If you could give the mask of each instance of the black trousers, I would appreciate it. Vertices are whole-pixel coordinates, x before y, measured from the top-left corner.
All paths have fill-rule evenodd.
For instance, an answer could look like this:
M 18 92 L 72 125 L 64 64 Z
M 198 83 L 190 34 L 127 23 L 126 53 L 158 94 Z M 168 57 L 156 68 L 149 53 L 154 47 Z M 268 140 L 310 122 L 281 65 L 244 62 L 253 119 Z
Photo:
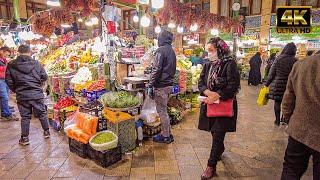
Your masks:
M 32 117 L 32 110 L 39 119 L 41 123 L 43 130 L 49 130 L 49 123 L 47 115 L 46 107 L 43 99 L 38 99 L 40 100 L 19 101 L 17 102 L 19 111 L 21 116 L 21 135 L 25 137 L 27 137 L 29 134 L 30 125 L 30 121 Z
M 275 100 L 274 103 L 274 109 L 276 120 L 276 121 L 279 125 L 281 118 L 281 105 L 282 101 Z
M 226 134 L 225 132 L 221 132 L 215 133 L 212 132 L 212 146 L 209 160 L 208 161 L 208 165 L 209 167 L 213 167 L 216 166 L 217 163 L 225 149 L 224 144 L 225 134 Z
M 283 168 L 282 176 L 281 180 L 298 180 L 302 177 L 306 170 L 307 170 L 310 157 L 311 155 L 313 158 L 313 180 L 320 180 L 320 153 L 297 141 L 291 137 L 289 137 L 289 139 L 287 147 L 285 154 Z

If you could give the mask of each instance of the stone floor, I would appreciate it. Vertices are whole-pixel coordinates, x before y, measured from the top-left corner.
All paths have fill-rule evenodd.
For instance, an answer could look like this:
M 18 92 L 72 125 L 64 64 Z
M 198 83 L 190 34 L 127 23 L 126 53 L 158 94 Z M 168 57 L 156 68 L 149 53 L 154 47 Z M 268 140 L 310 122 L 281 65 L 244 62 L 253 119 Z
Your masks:
M 19 138 L 20 130 L 19 122 L 0 122 L 0 179 L 82 179 L 87 180 L 118 179 L 173 180 L 186 179 L 195 180 L 199 178 L 206 165 L 207 159 L 209 155 L 211 143 L 211 134 L 197 130 L 197 120 L 198 114 L 196 110 L 185 118 L 181 124 L 174 126 L 173 131 L 175 138 L 175 142 L 169 145 L 155 144 L 150 141 L 145 142 L 144 145 L 131 154 L 125 155 L 122 161 L 106 169 L 101 168 L 91 161 L 80 158 L 76 155 L 69 152 L 68 145 L 66 137 L 54 132 L 50 140 L 44 140 L 40 128 L 40 123 L 36 120 L 32 120 L 30 140 L 31 142 L 30 146 L 24 147 L 20 147 L 17 142 Z M 218 162 L 218 176 L 213 179 L 263 179 L 268 180 L 279 179 L 280 177 L 284 152 L 287 142 L 287 136 L 282 128 L 274 127 L 273 122 L 272 103 L 265 107 L 259 108 L 256 104 L 256 99 L 259 89 L 258 87 L 248 87 L 244 85 L 238 96 L 239 102 L 239 115 L 237 132 L 227 134 L 225 143 L 226 150 L 222 158 L 222 162 Z M 303 179 L 312 179 L 311 166 Z

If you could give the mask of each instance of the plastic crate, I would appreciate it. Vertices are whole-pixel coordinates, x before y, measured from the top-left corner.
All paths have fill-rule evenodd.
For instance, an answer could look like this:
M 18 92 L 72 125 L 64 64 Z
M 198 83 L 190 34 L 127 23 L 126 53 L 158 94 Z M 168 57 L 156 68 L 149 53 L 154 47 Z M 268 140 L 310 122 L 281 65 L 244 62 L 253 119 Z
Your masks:
M 86 144 L 84 144 L 73 139 L 69 138 L 69 148 L 72 153 L 74 153 L 83 158 L 87 158 L 88 157 L 87 153 L 88 149 L 88 145 Z
M 141 114 L 141 106 L 137 107 L 133 109 L 125 111 L 122 111 L 129 114 L 132 116 L 136 116 L 140 114 Z
M 80 107 L 79 111 L 87 114 L 91 114 L 90 115 L 102 118 L 103 117 L 102 114 L 103 106 L 100 102 L 96 101 L 94 102 L 90 102 L 84 105 L 80 106 Z
M 88 157 L 93 160 L 96 164 L 104 168 L 108 167 L 114 164 L 122 159 L 121 146 L 119 146 L 113 149 L 106 151 L 102 152 L 94 150 L 94 149 L 90 147 L 92 146 L 88 146 Z
M 105 89 L 98 91 L 84 91 L 85 95 L 85 97 L 86 97 L 88 101 L 93 101 L 98 100 L 101 96 L 107 92 L 107 90 Z
M 107 120 L 104 119 L 104 118 L 100 118 L 98 119 L 97 132 L 99 132 L 107 130 Z
M 135 125 L 135 119 L 131 119 L 131 120 L 122 121 L 117 123 L 113 123 L 109 121 L 107 121 L 107 129 L 115 133 L 118 137 L 118 142 L 121 147 L 122 153 L 125 153 L 131 151 L 136 148 L 136 143 L 137 137 Z

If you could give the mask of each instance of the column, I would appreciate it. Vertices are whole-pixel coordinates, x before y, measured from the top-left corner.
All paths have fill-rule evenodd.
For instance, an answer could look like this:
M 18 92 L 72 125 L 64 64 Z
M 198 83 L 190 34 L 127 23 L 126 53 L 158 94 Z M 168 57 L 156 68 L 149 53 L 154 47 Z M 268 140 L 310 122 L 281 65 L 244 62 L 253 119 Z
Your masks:
M 19 4 L 20 18 L 23 19 L 27 19 L 28 17 L 27 16 L 26 1 L 27 0 L 19 0 Z
M 262 3 L 261 21 L 260 36 L 260 41 L 264 43 L 268 42 L 270 30 L 270 21 L 272 9 L 272 0 L 263 0 Z
M 219 0 L 210 0 L 210 13 L 217 14 L 218 14 L 219 10 L 218 11 L 219 5 Z

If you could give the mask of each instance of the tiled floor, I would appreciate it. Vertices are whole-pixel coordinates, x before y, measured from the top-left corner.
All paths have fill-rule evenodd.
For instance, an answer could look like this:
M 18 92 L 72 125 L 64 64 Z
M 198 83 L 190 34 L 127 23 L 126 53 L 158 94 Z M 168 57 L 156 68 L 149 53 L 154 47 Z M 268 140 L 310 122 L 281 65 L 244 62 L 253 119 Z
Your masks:
M 210 152 L 211 140 L 211 134 L 197 130 L 197 120 L 198 114 L 196 110 L 193 113 L 189 114 L 181 124 L 174 126 L 173 133 L 175 136 L 175 142 L 169 145 L 155 144 L 150 141 L 145 142 L 144 145 L 136 150 L 131 154 L 125 155 L 122 161 L 106 169 L 100 167 L 91 161 L 83 159 L 69 152 L 67 140 L 64 136 L 54 132 L 50 140 L 44 140 L 40 128 L 40 123 L 36 120 L 32 120 L 31 134 L 30 137 L 31 142 L 30 146 L 24 147 L 20 147 L 17 143 L 19 138 L 20 130 L 19 122 L 0 122 L 0 179 L 69 179 L 100 180 L 104 179 L 111 180 L 129 179 L 162 180 L 178 180 L 183 179 L 198 180 L 205 167 Z M 256 106 L 256 99 L 259 89 L 256 87 L 248 87 L 244 85 L 238 97 L 239 101 L 239 115 L 237 133 L 231 133 L 226 136 L 226 150 L 217 168 L 218 174 L 214 179 L 279 179 L 282 166 L 282 161 L 287 140 L 287 136 L 282 128 L 274 127 L 273 122 L 272 101 L 268 106 L 260 108 Z M 310 167 L 303 179 L 312 179 L 312 173 Z

